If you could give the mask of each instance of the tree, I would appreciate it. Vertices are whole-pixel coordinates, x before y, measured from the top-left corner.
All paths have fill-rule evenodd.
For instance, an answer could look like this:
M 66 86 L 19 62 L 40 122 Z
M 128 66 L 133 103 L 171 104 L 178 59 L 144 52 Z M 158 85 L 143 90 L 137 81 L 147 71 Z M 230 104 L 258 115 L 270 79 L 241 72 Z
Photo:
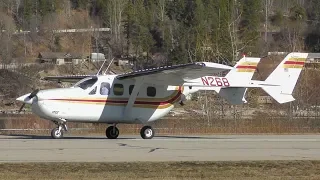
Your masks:
M 297 4 L 290 8 L 289 14 L 285 21 L 283 21 L 281 28 L 280 38 L 282 47 L 288 51 L 292 52 L 299 51 L 303 49 L 304 49 L 304 42 L 302 37 L 305 31 L 306 23 L 306 18 L 307 18 L 305 9 L 301 6 Z
M 5 64 L 11 63 L 12 59 L 13 47 L 12 34 L 15 32 L 16 28 L 13 18 L 5 13 L 1 11 L 0 12 L 0 55 L 2 58 L 2 63 L 6 63 Z
M 320 1 L 314 0 L 310 0 L 307 7 L 307 17 L 309 21 L 309 26 L 308 28 L 309 30 L 306 35 L 305 42 L 306 48 L 308 51 L 315 52 L 320 52 L 320 34 L 319 30 L 320 26 Z
M 240 38 L 245 47 L 245 51 L 249 53 L 256 52 L 260 51 L 256 48 L 258 38 L 259 39 L 260 26 L 261 8 L 261 0 L 242 0 L 241 3 L 241 21 L 239 26 L 240 30 Z

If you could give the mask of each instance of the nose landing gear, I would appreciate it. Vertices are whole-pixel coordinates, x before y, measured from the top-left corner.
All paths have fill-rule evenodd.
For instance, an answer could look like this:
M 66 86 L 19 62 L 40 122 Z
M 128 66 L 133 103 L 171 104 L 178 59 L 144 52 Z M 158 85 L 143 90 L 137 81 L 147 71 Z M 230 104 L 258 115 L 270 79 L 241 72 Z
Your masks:
M 68 129 L 66 123 L 67 122 L 60 122 L 54 121 L 54 122 L 57 126 L 56 128 L 52 129 L 51 133 L 51 137 L 54 139 L 59 139 L 63 138 L 63 129 L 64 131 L 68 131 Z

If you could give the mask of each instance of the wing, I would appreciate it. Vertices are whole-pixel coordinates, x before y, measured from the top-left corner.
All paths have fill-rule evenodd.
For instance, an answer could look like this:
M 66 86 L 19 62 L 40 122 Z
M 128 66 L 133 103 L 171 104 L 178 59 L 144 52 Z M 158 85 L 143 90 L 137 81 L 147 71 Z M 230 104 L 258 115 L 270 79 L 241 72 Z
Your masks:
M 205 76 L 212 75 L 212 74 L 230 70 L 234 67 L 232 67 L 225 65 L 215 63 L 207 62 L 199 62 L 195 63 L 183 64 L 178 65 L 168 66 L 149 69 L 141 70 L 123 74 L 117 76 L 117 79 L 123 80 L 126 79 L 132 79 L 140 77 L 143 77 L 144 81 L 146 82 L 158 84 L 175 85 L 180 85 L 187 81 Z
M 41 79 L 49 81 L 65 82 L 76 82 L 80 81 L 80 80 L 88 77 L 92 77 L 96 75 L 68 75 L 66 76 L 48 76 Z

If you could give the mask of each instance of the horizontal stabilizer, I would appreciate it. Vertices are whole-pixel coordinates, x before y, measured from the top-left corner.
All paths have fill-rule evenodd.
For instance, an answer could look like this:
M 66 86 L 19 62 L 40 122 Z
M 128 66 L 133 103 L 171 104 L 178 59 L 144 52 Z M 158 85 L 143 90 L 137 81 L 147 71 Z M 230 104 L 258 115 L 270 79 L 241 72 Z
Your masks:
M 252 80 L 247 83 L 240 82 L 238 83 L 233 83 L 232 86 L 223 86 L 219 87 L 215 86 L 209 86 L 200 82 L 192 82 L 184 83 L 184 86 L 187 86 L 198 87 L 199 90 L 216 90 L 222 88 L 222 89 L 227 88 L 255 88 L 270 87 L 274 87 L 281 86 L 280 84 L 272 83 L 268 83 L 264 81 Z
M 295 100 L 295 98 L 290 94 L 286 94 L 280 93 L 281 89 L 281 87 L 262 87 L 263 90 L 267 93 L 280 104 L 290 102 Z

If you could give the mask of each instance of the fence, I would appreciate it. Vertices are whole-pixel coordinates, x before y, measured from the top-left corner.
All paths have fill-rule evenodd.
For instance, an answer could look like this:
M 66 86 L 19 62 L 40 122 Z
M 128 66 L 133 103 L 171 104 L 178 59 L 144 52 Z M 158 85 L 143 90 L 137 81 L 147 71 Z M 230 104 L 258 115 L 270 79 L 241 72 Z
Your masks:
M 219 134 L 223 133 L 230 134 L 266 134 L 319 133 L 320 131 L 320 117 L 317 109 L 303 110 L 289 112 L 291 111 L 269 109 L 259 108 L 251 108 L 247 105 L 243 106 L 233 106 L 225 105 L 224 110 L 221 105 L 215 104 L 211 108 L 210 112 L 194 112 L 184 113 L 184 115 L 169 115 L 162 119 L 150 124 L 155 128 L 157 134 L 163 135 L 200 134 Z M 41 119 L 35 115 L 31 114 L 0 114 L 0 133 L 6 134 L 10 133 L 19 134 L 48 134 L 55 125 L 49 121 Z M 73 134 L 93 133 L 104 134 L 105 129 L 108 125 L 104 124 L 84 123 L 67 123 L 72 135 Z M 121 134 L 138 134 L 142 125 L 128 125 L 120 124 L 119 127 Z M 211 111 L 214 107 L 216 111 Z
M 18 68 L 22 67 L 26 67 L 38 64 L 36 63 L 14 63 L 6 64 L 0 63 L 0 69 L 16 70 Z

